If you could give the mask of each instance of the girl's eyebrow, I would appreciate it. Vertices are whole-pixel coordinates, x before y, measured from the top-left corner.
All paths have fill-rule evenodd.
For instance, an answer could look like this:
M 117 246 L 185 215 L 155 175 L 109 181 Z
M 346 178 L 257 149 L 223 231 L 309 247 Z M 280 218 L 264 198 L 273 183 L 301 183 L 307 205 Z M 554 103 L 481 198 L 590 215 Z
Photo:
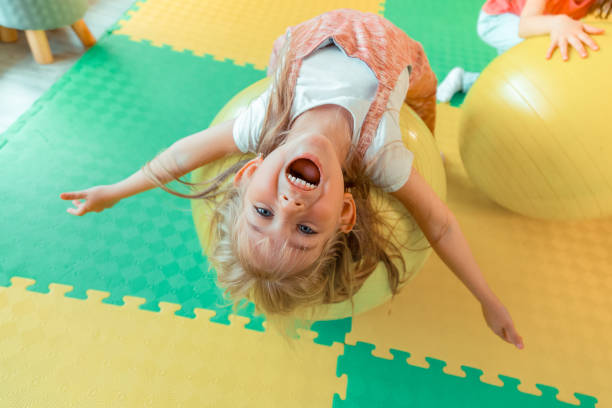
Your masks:
M 288 243 L 288 247 L 299 250 L 304 251 L 308 251 L 312 250 L 316 248 L 316 246 L 306 246 L 298 244 L 295 243 L 289 240 Z M 262 230 L 261 228 L 247 220 L 247 225 L 255 231 L 260 234 L 265 235 Z

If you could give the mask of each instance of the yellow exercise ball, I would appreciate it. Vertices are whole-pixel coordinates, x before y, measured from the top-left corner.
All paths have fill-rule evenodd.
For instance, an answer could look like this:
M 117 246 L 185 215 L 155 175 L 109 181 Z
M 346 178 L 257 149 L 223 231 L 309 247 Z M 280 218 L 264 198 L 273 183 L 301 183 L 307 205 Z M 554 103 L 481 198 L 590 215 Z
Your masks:
M 583 60 L 572 48 L 567 63 L 562 60 L 558 49 L 551 60 L 544 59 L 550 40 L 547 36 L 528 39 L 495 59 L 482 73 L 469 92 L 464 102 L 460 132 L 460 151 L 463 162 L 472 181 L 492 200 L 512 211 L 535 218 L 573 220 L 612 216 L 612 135 L 610 131 L 609 105 L 612 94 L 612 23 L 600 20 L 588 22 L 606 29 L 606 34 L 593 36 L 600 46 L 600 50 L 596 52 L 588 50 L 589 56 Z
M 400 113 L 400 124 L 405 145 L 414 153 L 415 159 L 414 165 L 441 198 L 445 200 L 446 190 L 446 178 L 440 155 L 430 131 L 417 115 L 405 104 Z M 374 189 L 371 199 L 375 208 L 385 212 L 388 221 L 395 226 L 393 239 L 407 245 L 408 250 L 402 252 L 407 270 L 407 277 L 411 278 L 421 268 L 431 251 L 430 247 L 425 237 L 404 207 L 390 195 Z M 357 314 L 381 304 L 391 297 L 385 266 L 381 262 L 353 298 L 354 308 L 349 300 L 338 303 L 322 305 L 315 312 L 316 320 L 338 319 Z M 265 90 L 269 84 L 269 78 L 257 82 L 239 93 L 232 99 L 226 105 L 213 120 L 212 125 L 234 118 Z M 195 226 L 205 255 L 210 248 L 209 223 L 212 209 L 208 203 L 203 200 L 192 200 L 192 210 Z M 201 182 L 212 178 L 244 156 L 234 155 L 209 164 L 198 169 L 191 174 L 191 182 Z M 308 319 L 310 316 L 295 316 Z

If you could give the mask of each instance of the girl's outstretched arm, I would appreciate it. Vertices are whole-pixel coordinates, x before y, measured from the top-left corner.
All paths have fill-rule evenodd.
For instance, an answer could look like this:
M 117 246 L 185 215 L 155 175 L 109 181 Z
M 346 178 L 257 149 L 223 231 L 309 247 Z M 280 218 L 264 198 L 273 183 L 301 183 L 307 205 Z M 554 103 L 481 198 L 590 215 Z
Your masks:
M 527 0 L 521 13 L 519 25 L 519 36 L 524 38 L 537 35 L 546 34 L 550 34 L 551 43 L 546 55 L 547 59 L 551 58 L 556 48 L 558 47 L 564 61 L 568 59 L 568 47 L 573 46 L 582 58 L 588 57 L 584 46 L 585 45 L 595 51 L 599 49 L 597 44 L 590 35 L 595 34 L 602 34 L 604 30 L 583 23 L 564 14 L 554 15 L 543 15 L 546 4 L 546 0 Z
M 162 183 L 167 183 L 186 174 L 195 169 L 220 158 L 239 151 L 234 142 L 232 130 L 233 130 L 234 119 L 214 126 L 179 140 L 153 159 L 150 163 L 151 168 L 158 174 Z M 89 212 L 100 212 L 105 209 L 110 208 L 122 199 L 156 187 L 155 183 L 146 176 L 141 169 L 125 179 L 114 184 L 97 186 L 79 191 L 61 193 L 60 198 L 64 200 L 71 200 L 75 207 L 68 208 L 67 212 L 74 215 L 81 216 Z
M 502 303 L 492 291 L 485 280 L 483 275 L 472 254 L 465 237 L 461 231 L 457 220 L 442 200 L 440 200 L 432 189 L 414 167 L 408 181 L 398 191 L 390 193 L 404 205 L 413 216 L 436 252 L 445 263 L 472 293 L 481 304 L 483 314 L 488 325 L 498 336 L 522 350 L 523 340 L 516 330 L 510 315 Z

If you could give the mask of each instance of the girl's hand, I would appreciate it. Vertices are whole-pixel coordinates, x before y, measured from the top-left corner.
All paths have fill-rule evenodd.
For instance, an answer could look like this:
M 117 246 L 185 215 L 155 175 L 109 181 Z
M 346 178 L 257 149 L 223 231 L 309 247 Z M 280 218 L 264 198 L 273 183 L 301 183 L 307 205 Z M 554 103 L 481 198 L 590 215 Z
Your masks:
M 582 58 L 587 58 L 587 53 L 583 43 L 595 51 L 599 49 L 597 43 L 591 38 L 589 34 L 602 34 L 605 30 L 585 24 L 566 15 L 557 15 L 553 23 L 550 32 L 551 44 L 546 55 L 547 60 L 551 58 L 556 48 L 558 48 L 564 61 L 568 61 L 568 45 L 574 47 Z
M 100 212 L 115 205 L 121 199 L 115 195 L 111 186 L 97 186 L 85 190 L 74 192 L 61 193 L 60 198 L 64 200 L 71 200 L 75 207 L 75 208 L 69 207 L 66 212 L 77 216 L 81 216 L 89 212 Z
M 496 299 L 495 300 L 481 304 L 484 317 L 491 330 L 500 337 L 507 342 L 515 345 L 519 349 L 524 349 L 524 344 L 522 338 L 517 332 L 509 313 L 502 303 Z

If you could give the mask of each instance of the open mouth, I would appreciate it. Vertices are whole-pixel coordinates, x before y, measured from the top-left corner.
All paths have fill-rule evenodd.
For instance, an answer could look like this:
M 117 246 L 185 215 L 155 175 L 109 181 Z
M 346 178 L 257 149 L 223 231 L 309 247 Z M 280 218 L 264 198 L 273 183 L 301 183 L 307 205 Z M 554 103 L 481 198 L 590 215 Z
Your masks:
M 316 163 L 308 158 L 301 157 L 291 163 L 287 169 L 287 178 L 292 185 L 303 190 L 313 190 L 318 186 L 321 178 L 321 173 Z

